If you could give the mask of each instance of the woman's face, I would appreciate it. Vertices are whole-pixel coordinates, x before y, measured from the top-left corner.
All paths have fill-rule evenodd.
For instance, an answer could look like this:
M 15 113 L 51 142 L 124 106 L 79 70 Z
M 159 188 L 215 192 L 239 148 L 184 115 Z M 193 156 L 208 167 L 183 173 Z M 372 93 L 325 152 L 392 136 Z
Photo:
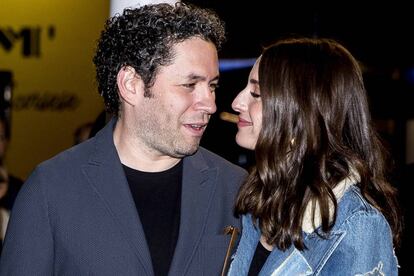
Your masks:
M 233 110 L 239 113 L 238 127 L 238 131 L 236 135 L 236 143 L 242 147 L 249 149 L 254 150 L 261 129 L 262 121 L 262 106 L 258 75 L 258 70 L 260 59 L 260 57 L 254 65 L 249 75 L 247 86 L 237 95 L 232 104 Z

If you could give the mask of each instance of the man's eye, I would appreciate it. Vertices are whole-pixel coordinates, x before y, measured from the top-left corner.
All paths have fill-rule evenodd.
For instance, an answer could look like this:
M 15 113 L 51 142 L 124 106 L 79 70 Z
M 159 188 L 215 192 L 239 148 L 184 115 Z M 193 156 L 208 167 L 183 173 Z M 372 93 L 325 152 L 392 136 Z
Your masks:
M 196 83 L 189 83 L 185 84 L 182 84 L 183 87 L 187 88 L 191 88 L 191 89 L 195 87 Z
M 250 92 L 251 96 L 254 98 L 259 98 L 262 96 L 259 94 L 254 92 Z
M 219 85 L 217 83 L 214 83 L 210 84 L 210 89 L 213 93 L 218 87 L 219 89 Z

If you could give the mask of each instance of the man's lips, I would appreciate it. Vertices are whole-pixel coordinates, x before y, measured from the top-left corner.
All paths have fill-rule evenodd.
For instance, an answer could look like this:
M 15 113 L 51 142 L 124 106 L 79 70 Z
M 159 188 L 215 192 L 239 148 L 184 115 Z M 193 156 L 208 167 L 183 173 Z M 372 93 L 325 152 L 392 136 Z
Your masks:
M 206 129 L 207 123 L 201 122 L 203 123 L 190 123 L 184 124 L 184 127 L 188 130 L 193 134 L 197 136 L 198 136 L 202 135 L 205 129 Z

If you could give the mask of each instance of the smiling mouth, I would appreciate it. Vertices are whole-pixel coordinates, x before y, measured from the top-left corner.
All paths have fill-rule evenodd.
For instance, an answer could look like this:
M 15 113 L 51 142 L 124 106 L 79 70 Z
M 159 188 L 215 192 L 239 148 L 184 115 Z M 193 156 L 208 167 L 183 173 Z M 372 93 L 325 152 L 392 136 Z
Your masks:
M 197 136 L 201 136 L 204 132 L 207 126 L 207 124 L 205 123 L 201 124 L 184 124 L 185 128 L 190 131 L 193 135 Z
M 191 124 L 187 125 L 187 126 L 198 131 L 202 130 L 206 128 L 207 124 Z

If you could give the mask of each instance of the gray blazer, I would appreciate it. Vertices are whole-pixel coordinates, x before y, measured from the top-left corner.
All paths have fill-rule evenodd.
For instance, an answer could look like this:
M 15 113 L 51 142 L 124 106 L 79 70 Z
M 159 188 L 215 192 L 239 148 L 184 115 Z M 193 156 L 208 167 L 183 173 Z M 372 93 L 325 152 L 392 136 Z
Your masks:
M 118 155 L 113 142 L 113 130 L 115 123 L 114 119 L 93 138 L 62 153 L 38 166 L 27 180 L 17 198 L 12 212 L 0 262 L 0 275 L 153 275 L 153 270 L 144 232 Z M 228 225 L 240 226 L 240 221 L 232 216 L 232 208 L 239 185 L 247 172 L 201 147 L 196 154 L 184 159 L 180 228 L 179 235 L 169 275 L 219 275 L 222 268 L 223 262 L 230 237 L 223 235 L 223 228 Z

